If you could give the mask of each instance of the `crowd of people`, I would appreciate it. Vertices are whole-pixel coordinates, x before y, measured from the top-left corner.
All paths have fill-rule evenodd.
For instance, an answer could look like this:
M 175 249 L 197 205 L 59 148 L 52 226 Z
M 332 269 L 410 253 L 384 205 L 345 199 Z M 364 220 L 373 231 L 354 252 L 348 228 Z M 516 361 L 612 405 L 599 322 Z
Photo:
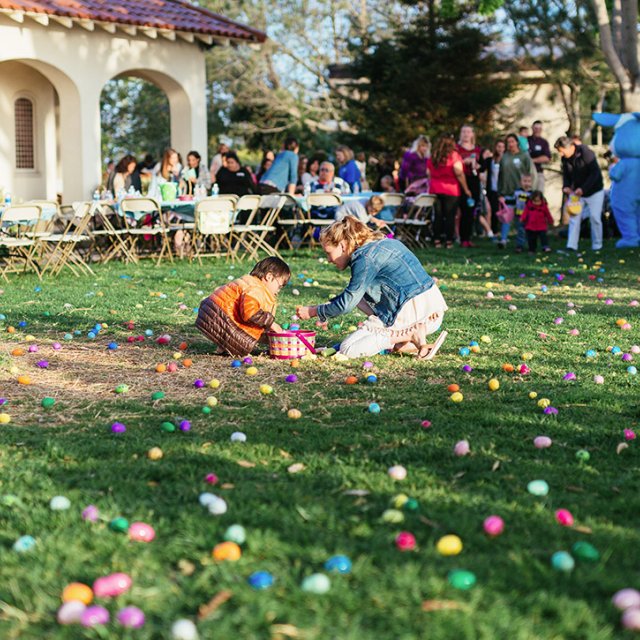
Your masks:
M 157 164 L 149 155 L 139 164 L 132 155 L 125 156 L 110 172 L 107 187 L 114 193 L 123 190 L 142 191 L 142 181 L 147 181 L 149 195 L 159 195 L 165 183 L 175 183 L 177 192 L 187 195 L 273 193 L 306 194 L 329 191 L 342 195 L 364 192 L 405 194 L 407 209 L 418 195 L 428 193 L 436 196 L 432 227 L 433 247 L 450 249 L 457 240 L 463 248 L 471 248 L 474 235 L 483 235 L 493 240 L 500 249 L 507 247 L 511 230 L 515 231 L 515 252 L 535 251 L 539 239 L 543 251 L 549 250 L 546 232 L 554 223 L 545 200 L 545 167 L 551 160 L 551 147 L 543 135 L 543 123 L 535 120 L 530 131 L 527 126 L 496 140 L 490 150 L 478 144 L 473 126 L 465 123 L 456 135 L 449 132 L 432 141 L 420 134 L 399 160 L 388 154 L 378 158 L 359 153 L 344 145 L 337 146 L 331 153 L 321 152 L 308 156 L 301 154 L 298 140 L 288 136 L 278 151 L 266 150 L 257 169 L 242 163 L 237 152 L 220 143 L 208 169 L 197 151 L 189 151 L 185 166 L 177 150 L 167 149 Z M 595 154 L 576 137 L 560 137 L 554 146 L 561 158 L 564 192 L 570 213 L 567 248 L 577 251 L 582 218 L 590 218 L 593 250 L 602 247 L 602 211 L 604 196 L 602 175 Z M 351 215 L 375 228 L 391 226 L 395 217 L 402 213 L 386 207 L 378 195 L 337 207 L 316 208 L 313 217 L 340 220 L 346 215 Z

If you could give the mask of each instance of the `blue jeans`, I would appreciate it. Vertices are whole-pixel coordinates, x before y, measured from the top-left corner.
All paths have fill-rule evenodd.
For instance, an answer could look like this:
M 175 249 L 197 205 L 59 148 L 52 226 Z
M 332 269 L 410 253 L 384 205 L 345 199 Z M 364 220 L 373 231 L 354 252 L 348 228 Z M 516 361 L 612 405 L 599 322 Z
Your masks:
M 526 235 L 524 227 L 519 216 L 514 216 L 514 222 L 516 230 L 516 246 L 520 248 L 524 248 L 526 241 Z M 502 223 L 501 230 L 501 242 L 506 242 L 511 227 L 511 223 Z

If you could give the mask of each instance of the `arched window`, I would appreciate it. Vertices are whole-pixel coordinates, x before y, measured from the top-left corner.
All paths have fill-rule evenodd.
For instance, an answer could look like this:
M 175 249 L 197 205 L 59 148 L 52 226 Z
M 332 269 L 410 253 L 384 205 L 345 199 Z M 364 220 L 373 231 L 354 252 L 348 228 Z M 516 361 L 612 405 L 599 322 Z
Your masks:
M 21 97 L 16 100 L 14 105 L 15 115 L 15 163 L 16 169 L 35 169 L 34 134 L 33 102 L 27 98 Z

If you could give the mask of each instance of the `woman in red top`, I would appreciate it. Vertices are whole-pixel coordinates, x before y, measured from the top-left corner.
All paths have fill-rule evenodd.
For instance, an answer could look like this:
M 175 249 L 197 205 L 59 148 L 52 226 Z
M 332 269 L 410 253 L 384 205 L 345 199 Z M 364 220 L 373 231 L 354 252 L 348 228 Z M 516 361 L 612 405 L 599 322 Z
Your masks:
M 427 169 L 430 180 L 430 193 L 437 195 L 437 202 L 434 226 L 434 245 L 437 249 L 442 246 L 442 238 L 444 234 L 447 248 L 453 247 L 455 221 L 455 217 L 462 188 L 467 197 L 472 197 L 465 178 L 462 159 L 456 150 L 454 137 L 448 133 L 439 138 L 427 163 Z
M 460 223 L 460 238 L 462 246 L 466 248 L 472 246 L 470 241 L 473 227 L 474 211 L 476 205 L 480 200 L 480 181 L 479 177 L 482 148 L 475 143 L 475 131 L 471 125 L 466 124 L 461 127 L 459 141 L 455 147 L 462 159 L 465 177 L 471 194 L 470 198 L 465 196 L 461 197 L 459 202 L 461 214 Z
M 550 248 L 548 244 L 547 236 L 548 224 L 554 225 L 554 221 L 551 215 L 546 201 L 541 191 L 538 190 L 533 192 L 527 201 L 521 218 L 521 222 L 525 229 L 527 237 L 530 255 L 534 255 L 537 247 L 537 239 L 540 238 L 541 244 L 544 252 L 549 252 Z

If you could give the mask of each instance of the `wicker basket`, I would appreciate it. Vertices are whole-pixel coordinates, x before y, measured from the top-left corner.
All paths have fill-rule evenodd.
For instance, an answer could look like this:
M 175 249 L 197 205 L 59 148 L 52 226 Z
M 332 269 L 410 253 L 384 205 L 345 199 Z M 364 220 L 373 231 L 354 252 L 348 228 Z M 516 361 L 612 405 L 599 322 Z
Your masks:
M 313 331 L 299 331 L 268 332 L 270 357 L 277 359 L 297 359 L 309 354 L 315 354 L 315 341 L 316 333 Z

